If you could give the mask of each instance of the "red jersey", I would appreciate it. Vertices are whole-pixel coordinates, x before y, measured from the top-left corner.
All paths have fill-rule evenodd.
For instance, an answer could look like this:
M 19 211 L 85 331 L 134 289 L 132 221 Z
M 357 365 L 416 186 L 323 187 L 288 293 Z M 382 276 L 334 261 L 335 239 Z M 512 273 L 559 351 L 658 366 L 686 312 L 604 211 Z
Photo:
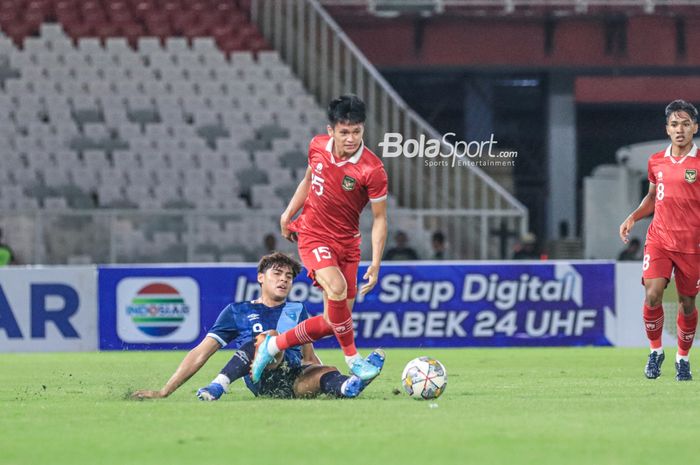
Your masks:
M 671 145 L 667 149 L 651 156 L 648 163 L 648 181 L 656 185 L 656 192 L 654 216 L 647 233 L 646 244 L 652 244 L 666 250 L 684 253 L 700 254 L 700 182 L 697 177 L 700 172 L 700 159 L 697 155 L 698 147 L 694 145 L 689 154 L 679 159 L 671 157 Z
M 341 241 L 359 238 L 359 217 L 367 203 L 386 200 L 388 187 L 386 172 L 380 159 L 362 144 L 353 156 L 345 160 L 336 160 L 333 154 L 333 139 L 325 134 L 312 138 L 309 147 L 308 161 L 311 168 L 311 186 L 300 216 L 290 224 L 289 230 L 332 240 Z

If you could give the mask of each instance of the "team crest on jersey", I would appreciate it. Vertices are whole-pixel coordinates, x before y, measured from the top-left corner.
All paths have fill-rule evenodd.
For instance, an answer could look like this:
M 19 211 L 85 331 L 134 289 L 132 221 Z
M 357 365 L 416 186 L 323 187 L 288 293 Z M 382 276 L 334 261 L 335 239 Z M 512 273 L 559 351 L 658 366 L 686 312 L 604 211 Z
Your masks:
M 686 182 L 690 183 L 694 183 L 696 181 L 697 177 L 697 170 L 695 169 L 686 169 L 684 178 Z
M 343 189 L 347 191 L 352 191 L 355 187 L 356 183 L 355 179 L 351 177 L 346 175 L 343 179 L 341 184 Z

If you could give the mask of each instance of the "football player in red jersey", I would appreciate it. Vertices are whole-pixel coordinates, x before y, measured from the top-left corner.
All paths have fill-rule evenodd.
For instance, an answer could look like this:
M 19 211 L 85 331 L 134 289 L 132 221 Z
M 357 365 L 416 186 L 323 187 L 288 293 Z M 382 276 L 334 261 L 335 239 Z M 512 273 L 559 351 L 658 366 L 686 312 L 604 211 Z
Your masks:
M 698 131 L 698 111 L 693 105 L 682 100 L 675 100 L 666 107 L 666 131 L 672 142 L 665 150 L 652 155 L 648 163 L 649 190 L 639 207 L 630 214 L 620 226 L 619 233 L 622 240 L 626 243 L 633 225 L 640 219 L 655 214 L 649 227 L 645 244 L 642 268 L 642 279 L 646 295 L 643 310 L 644 323 L 651 350 L 645 369 L 646 377 L 652 379 L 659 377 L 664 357 L 662 342 L 664 316 L 662 301 L 664 290 L 674 272 L 679 301 L 679 308 L 677 320 L 678 348 L 676 359 L 676 379 L 680 381 L 692 380 L 688 355 L 695 335 L 698 316 L 694 301 L 700 286 L 700 183 L 697 178 L 700 167 L 700 159 L 697 146 L 693 143 L 693 137 Z
M 277 337 L 268 336 L 259 344 L 251 369 L 251 377 L 255 381 L 278 352 L 290 347 L 312 342 L 334 333 L 342 349 L 351 372 L 366 381 L 380 374 L 376 367 L 360 356 L 355 346 L 351 311 L 357 292 L 357 274 L 360 257 L 360 240 L 359 221 L 362 210 L 370 202 L 373 218 L 371 237 L 372 249 L 372 261 L 364 276 L 367 281 L 359 291 L 363 295 L 370 291 L 376 284 L 387 233 L 386 205 L 387 193 L 387 177 L 381 160 L 364 145 L 363 138 L 366 110 L 364 102 L 354 95 L 344 95 L 329 103 L 327 134 L 314 137 L 309 146 L 307 171 L 281 218 L 281 233 L 287 239 L 298 242 L 299 254 L 312 279 L 324 292 L 324 314 L 309 319 Z M 293 218 L 303 206 L 303 211 L 297 218 Z

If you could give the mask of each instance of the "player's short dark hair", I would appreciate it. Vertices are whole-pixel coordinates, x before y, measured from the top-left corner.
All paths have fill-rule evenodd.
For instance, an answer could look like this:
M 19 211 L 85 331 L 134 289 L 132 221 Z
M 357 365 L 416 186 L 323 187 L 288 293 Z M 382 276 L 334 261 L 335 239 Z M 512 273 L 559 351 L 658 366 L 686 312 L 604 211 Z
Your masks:
M 684 112 L 688 114 L 693 122 L 697 122 L 698 111 L 694 105 L 684 100 L 679 99 L 673 101 L 667 105 L 665 109 L 665 114 L 667 123 L 671 115 L 677 112 Z
M 360 98 L 352 94 L 347 94 L 339 97 L 331 101 L 328 107 L 327 112 L 328 121 L 333 128 L 337 123 L 349 124 L 357 124 L 364 123 L 366 119 L 366 105 Z
M 287 255 L 280 252 L 273 252 L 273 253 L 263 256 L 258 265 L 257 273 L 264 273 L 268 270 L 274 268 L 289 267 L 294 277 L 295 277 L 301 272 L 301 265 L 295 260 Z

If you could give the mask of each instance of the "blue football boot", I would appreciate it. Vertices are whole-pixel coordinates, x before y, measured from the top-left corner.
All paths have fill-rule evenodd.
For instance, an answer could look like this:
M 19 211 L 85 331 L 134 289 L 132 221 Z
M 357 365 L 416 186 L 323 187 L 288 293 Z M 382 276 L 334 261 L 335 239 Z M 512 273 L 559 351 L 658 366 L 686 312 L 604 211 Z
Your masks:
M 676 381 L 692 381 L 692 374 L 690 368 L 689 361 L 681 360 L 675 364 L 676 368 Z
M 658 378 L 661 374 L 661 366 L 665 358 L 664 352 L 659 353 L 652 351 L 649 356 L 647 363 L 645 367 L 645 373 L 646 377 L 650 379 L 654 379 Z
M 220 383 L 213 382 L 206 387 L 200 388 L 197 392 L 197 396 L 200 400 L 205 401 L 215 401 L 219 399 L 225 392 L 224 388 Z
M 375 349 L 368 355 L 366 359 L 360 359 L 362 363 L 362 367 L 357 370 L 364 370 L 362 371 L 354 371 L 359 364 L 357 360 L 352 365 L 350 370 L 354 376 L 352 378 L 357 377 L 361 382 L 358 386 L 359 389 L 355 395 L 347 395 L 347 397 L 356 397 L 375 378 L 378 376 L 384 366 L 384 359 L 386 359 L 386 355 L 382 349 Z M 364 379 L 360 373 L 365 373 Z M 352 383 L 348 380 L 348 384 Z
M 377 375 L 367 380 L 362 380 L 359 376 L 355 375 L 351 376 L 346 383 L 343 390 L 344 396 L 350 398 L 357 397 L 380 373 L 383 367 L 385 359 L 385 352 L 381 349 L 376 349 L 368 355 L 368 357 L 364 360 L 369 364 L 377 368 Z
M 268 347 L 271 336 L 265 333 L 263 341 L 256 345 L 256 352 L 251 367 L 250 373 L 252 382 L 257 383 L 260 379 L 266 366 L 270 364 L 274 360 L 274 356 L 270 355 L 268 351 Z M 262 334 L 258 336 L 258 340 L 263 336 Z

